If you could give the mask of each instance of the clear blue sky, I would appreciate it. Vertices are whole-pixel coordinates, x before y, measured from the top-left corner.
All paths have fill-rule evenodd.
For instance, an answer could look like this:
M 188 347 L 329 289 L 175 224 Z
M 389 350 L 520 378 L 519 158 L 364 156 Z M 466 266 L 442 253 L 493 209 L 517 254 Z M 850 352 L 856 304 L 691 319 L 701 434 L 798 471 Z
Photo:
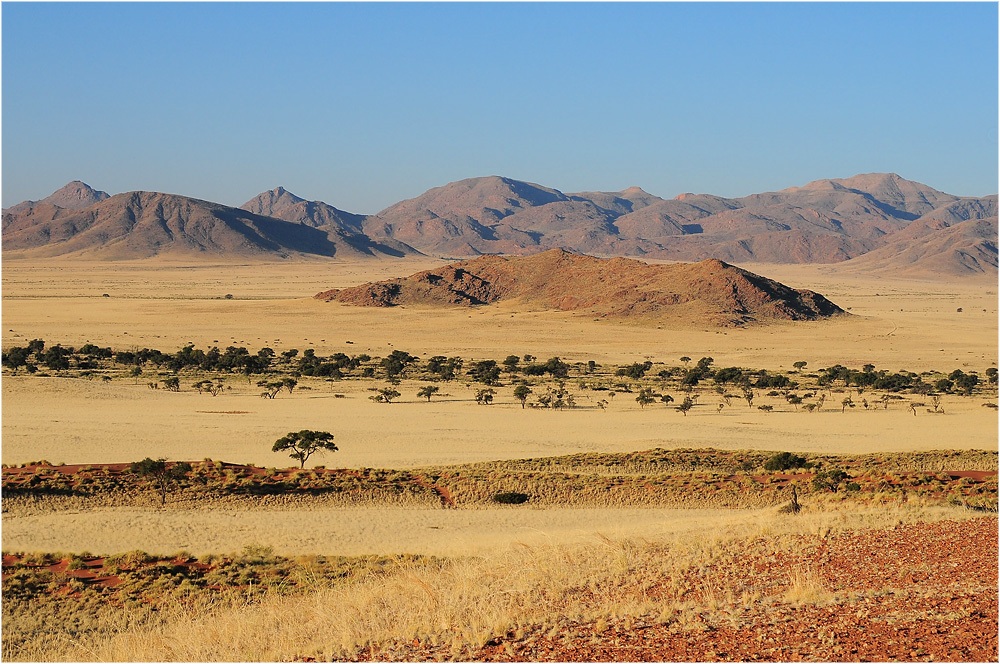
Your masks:
M 276 185 L 353 212 L 370 213 L 450 181 L 495 173 L 564 190 L 619 190 L 635 184 L 666 198 L 686 191 L 738 196 L 864 172 L 890 171 L 957 195 L 987 195 L 998 190 L 998 3 L 581 3 L 526 4 L 170 3 L 4 3 L 2 7 L 2 205 L 44 197 L 70 180 L 80 179 L 111 194 L 138 189 L 166 191 L 237 205 Z

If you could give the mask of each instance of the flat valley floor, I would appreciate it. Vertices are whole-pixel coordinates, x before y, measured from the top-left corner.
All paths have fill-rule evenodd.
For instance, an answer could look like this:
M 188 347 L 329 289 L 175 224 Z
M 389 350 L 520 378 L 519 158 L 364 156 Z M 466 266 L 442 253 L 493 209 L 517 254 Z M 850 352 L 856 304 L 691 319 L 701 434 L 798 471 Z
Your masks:
M 425 359 L 437 354 L 473 359 L 502 359 L 508 355 L 558 356 L 569 362 L 626 363 L 649 361 L 678 365 L 680 357 L 714 357 L 715 367 L 736 366 L 788 371 L 794 361 L 808 361 L 807 372 L 840 363 L 856 369 L 867 363 L 892 371 L 982 371 L 997 364 L 997 287 L 989 281 L 892 281 L 839 274 L 835 266 L 747 265 L 750 271 L 826 295 L 851 314 L 834 320 L 719 329 L 694 326 L 662 327 L 549 311 L 523 311 L 515 304 L 470 309 L 362 308 L 311 299 L 318 291 L 414 273 L 443 263 L 427 259 L 412 261 L 175 264 L 165 261 L 115 263 L 6 261 L 3 265 L 3 346 L 24 345 L 33 338 L 74 346 L 90 343 L 119 350 L 154 348 L 170 354 L 190 343 L 199 348 L 245 346 L 252 354 L 262 347 L 383 356 L 400 349 Z M 274 440 L 288 432 L 307 428 L 334 432 L 339 452 L 309 461 L 334 467 L 405 468 L 594 452 L 629 452 L 659 447 L 778 450 L 827 454 L 997 448 L 997 416 L 978 399 L 944 396 L 941 415 L 915 414 L 905 408 L 842 411 L 838 403 L 811 414 L 791 410 L 781 397 L 760 396 L 751 409 L 739 401 L 717 413 L 713 403 L 684 416 L 670 407 L 640 408 L 630 393 L 620 393 L 602 410 L 595 402 L 606 394 L 574 389 L 578 407 L 559 411 L 520 408 L 508 387 L 500 388 L 492 407 L 477 405 L 472 386 L 447 382 L 430 403 L 415 395 L 423 383 L 403 380 L 400 399 L 388 405 L 370 401 L 372 381 L 301 378 L 299 388 L 272 401 L 259 398 L 259 389 L 241 377 L 228 378 L 230 389 L 214 397 L 185 389 L 181 394 L 148 389 L 146 376 L 110 382 L 6 375 L 3 380 L 2 462 L 111 463 L 150 457 L 193 461 L 208 458 L 267 467 L 288 465 L 290 460 L 269 450 Z M 79 533 L 86 533 L 86 549 L 133 548 L 148 538 L 139 528 L 123 541 L 106 514 L 39 530 L 33 521 L 4 522 L 4 547 L 73 549 Z M 215 523 L 193 514 L 181 547 L 196 551 L 214 548 Z M 343 541 L 337 533 L 317 540 L 314 532 L 297 539 L 285 528 L 272 542 L 291 551 Z M 395 551 L 413 543 L 406 532 L 390 528 L 368 530 L 370 546 Z M 447 546 L 425 537 L 416 552 L 454 551 L 455 535 L 467 541 L 479 528 L 472 523 L 449 526 Z M 500 518 L 491 532 L 507 532 L 511 541 L 539 524 Z M 356 533 L 350 539 L 352 553 L 366 548 Z M 774 403 L 770 414 L 755 406 Z
M 816 490 L 793 518 L 772 503 L 732 508 L 707 503 L 676 510 L 638 504 L 472 504 L 442 510 L 432 501 L 351 503 L 347 501 L 170 497 L 165 506 L 143 491 L 100 498 L 22 494 L 4 501 L 4 659 L 33 661 L 396 660 L 552 661 L 788 660 L 996 660 L 996 513 L 939 498 L 908 497 L 890 482 L 856 500 Z M 527 355 L 608 366 L 652 361 L 653 371 L 710 356 L 715 368 L 740 367 L 786 373 L 806 361 L 805 374 L 836 365 L 899 372 L 984 372 L 998 363 L 997 280 L 897 280 L 849 275 L 837 266 L 742 265 L 757 274 L 821 293 L 849 312 L 831 320 L 718 329 L 683 321 L 640 323 L 523 307 L 515 302 L 479 308 L 363 308 L 314 300 L 319 291 L 406 275 L 445 263 L 425 258 L 409 261 L 236 263 L 5 261 L 2 266 L 2 341 L 5 349 L 35 340 L 77 347 L 87 343 L 122 350 L 236 347 L 384 357 L 399 349 L 422 359 L 442 355 L 471 361 Z M 821 455 L 917 453 L 935 450 L 998 450 L 996 391 L 942 395 L 937 411 L 908 393 L 885 409 L 840 386 L 816 413 L 792 406 L 781 394 L 759 389 L 751 407 L 738 397 L 721 408 L 709 384 L 688 414 L 658 402 L 641 408 L 632 392 L 597 390 L 576 375 L 565 382 L 577 405 L 562 410 L 521 407 L 506 374 L 491 406 L 477 404 L 469 378 L 442 383 L 431 401 L 416 395 L 428 382 L 404 378 L 392 404 L 370 399 L 385 380 L 300 377 L 294 391 L 264 400 L 254 377 L 227 376 L 218 396 L 196 392 L 192 383 L 215 375 L 183 372 L 180 393 L 148 386 L 167 377 L 147 366 L 144 375 L 107 380 L 4 373 L 2 383 L 2 463 L 113 464 L 152 458 L 196 462 L 206 459 L 275 469 L 296 464 L 270 446 L 289 431 L 331 431 L 340 450 L 308 459 L 351 475 L 375 468 L 435 477 L 443 466 L 577 454 L 713 448 Z M 995 456 L 981 455 L 977 468 L 950 468 L 947 454 L 925 456 L 943 465 L 916 469 L 959 489 L 975 485 L 967 470 L 991 476 L 985 492 L 995 505 Z M 274 590 L 253 585 L 253 572 L 291 574 Z M 351 556 L 343 578 L 319 582 L 340 556 Z M 417 554 L 382 571 L 379 555 Z M 634 474 L 613 464 L 594 471 L 594 477 Z M 712 468 L 670 470 L 713 481 Z M 107 598 L 129 594 L 127 611 Z M 213 585 L 236 567 L 247 574 Z M 880 472 L 893 474 L 891 457 Z

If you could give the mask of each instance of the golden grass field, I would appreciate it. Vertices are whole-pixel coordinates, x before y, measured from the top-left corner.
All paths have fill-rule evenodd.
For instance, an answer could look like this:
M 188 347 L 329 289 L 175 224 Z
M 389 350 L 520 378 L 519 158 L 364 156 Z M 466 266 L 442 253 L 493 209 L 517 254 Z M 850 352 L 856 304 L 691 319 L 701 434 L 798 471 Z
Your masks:
M 487 557 L 461 557 L 440 568 L 403 564 L 386 576 L 362 576 L 300 594 L 269 593 L 253 601 L 236 593 L 207 603 L 171 602 L 138 624 L 129 625 L 115 614 L 82 617 L 91 630 L 73 638 L 51 638 L 27 644 L 16 659 L 45 661 L 285 661 L 290 657 L 311 657 L 321 661 L 349 660 L 366 651 L 382 662 L 398 658 L 402 643 L 434 648 L 437 659 L 467 660 L 494 638 L 524 650 L 514 661 L 533 660 L 531 644 L 542 638 L 563 644 L 603 642 L 600 633 L 612 625 L 628 634 L 633 626 L 672 625 L 678 639 L 726 625 L 752 635 L 755 626 L 745 614 L 758 610 L 787 612 L 791 608 L 859 606 L 858 616 L 868 615 L 871 601 L 884 602 L 904 592 L 889 577 L 866 592 L 834 589 L 811 562 L 784 571 L 778 588 L 755 584 L 747 560 L 794 555 L 806 537 L 821 542 L 845 533 L 945 520 L 961 524 L 975 517 L 960 509 L 911 503 L 891 508 L 818 510 L 789 520 L 770 511 L 738 515 L 697 514 L 694 522 L 665 520 L 670 526 L 647 537 L 620 539 L 598 533 L 568 541 L 536 541 L 496 547 Z M 946 628 L 954 617 L 921 618 Z M 841 634 L 844 643 L 864 636 Z M 733 591 L 733 575 L 745 581 Z
M 716 364 L 787 370 L 795 360 L 806 360 L 812 370 L 838 363 L 856 367 L 868 362 L 890 370 L 982 370 L 997 363 L 997 304 L 995 284 L 871 280 L 839 275 L 829 266 L 750 266 L 759 273 L 826 294 L 853 315 L 828 322 L 780 324 L 739 329 L 670 329 L 589 319 L 558 312 L 518 312 L 510 305 L 472 310 L 372 309 L 315 301 L 310 296 L 319 290 L 411 273 L 438 263 L 422 262 L 212 264 L 45 262 L 6 261 L 3 265 L 3 346 L 39 339 L 73 345 L 89 342 L 119 349 L 150 347 L 171 353 L 190 341 L 198 347 L 245 345 L 253 352 L 263 346 L 384 355 L 396 348 L 425 357 L 435 354 L 501 359 L 508 354 L 558 355 L 568 361 L 633 362 L 648 359 L 677 365 L 679 356 L 714 356 Z M 309 428 L 334 432 L 340 452 L 309 460 L 334 467 L 414 467 L 598 451 L 621 452 L 660 447 L 781 450 L 826 453 L 996 447 L 997 415 L 979 400 L 947 395 L 942 404 L 946 415 L 913 415 L 902 402 L 886 410 L 841 412 L 835 403 L 814 414 L 794 410 L 779 397 L 760 396 L 755 405 L 773 403 L 776 411 L 767 414 L 738 402 L 718 413 L 713 402 L 696 407 L 688 417 L 664 407 L 639 408 L 630 394 L 621 393 L 602 411 L 594 402 L 606 394 L 580 390 L 570 381 L 580 407 L 563 411 L 521 409 L 507 387 L 499 389 L 495 404 L 486 408 L 473 402 L 473 388 L 453 381 L 429 403 L 415 395 L 422 383 L 404 380 L 399 401 L 386 405 L 369 401 L 371 381 L 327 381 L 303 377 L 295 393 L 264 401 L 257 388 L 238 376 L 226 379 L 231 390 L 218 396 L 147 389 L 145 377 L 111 382 L 6 375 L 3 380 L 3 462 L 108 463 L 160 456 L 178 460 L 216 459 L 267 466 L 286 465 L 292 461 L 269 450 L 272 442 L 289 431 Z M 369 539 L 396 551 L 389 532 Z
M 797 288 L 808 288 L 826 295 L 854 315 L 828 322 L 779 324 L 742 330 L 692 329 L 656 329 L 647 325 L 602 321 L 560 312 L 522 312 L 515 303 L 473 310 L 358 308 L 310 299 L 321 290 L 410 274 L 443 263 L 427 259 L 357 263 L 315 262 L 177 265 L 167 262 L 90 263 L 79 261 L 5 261 L 2 270 L 4 347 L 38 337 L 64 343 L 149 347 L 169 352 L 189 342 L 199 347 L 241 345 L 251 348 L 315 348 L 319 355 L 340 351 L 383 355 L 396 348 L 423 355 L 440 353 L 465 357 L 503 357 L 510 353 L 630 363 L 648 357 L 663 360 L 711 355 L 719 366 L 738 365 L 777 369 L 803 359 L 816 368 L 839 363 L 854 367 L 869 362 L 893 371 L 992 366 L 997 357 L 997 287 L 995 281 L 896 281 L 838 274 L 832 266 L 790 265 L 751 265 L 747 268 Z
M 765 537 L 779 551 L 792 536 L 974 517 L 967 509 L 913 502 L 908 505 L 824 505 L 788 520 L 774 509 L 709 509 L 484 507 L 444 510 L 415 504 L 338 506 L 310 503 L 301 509 L 227 507 L 223 504 L 75 509 L 4 509 L 3 551 L 48 551 L 229 553 L 253 543 L 288 556 L 408 553 L 449 556 L 455 561 L 437 572 L 412 572 L 289 598 L 271 597 L 260 603 L 164 613 L 155 625 L 105 626 L 90 640 L 20 649 L 15 659 L 281 659 L 296 656 L 342 657 L 371 641 L 446 639 L 455 657 L 481 646 L 497 631 L 527 625 L 558 631 L 565 615 L 595 620 L 643 615 L 675 620 L 695 605 L 681 601 L 653 606 L 643 589 L 675 570 L 738 555 L 745 542 Z M 443 263 L 426 259 L 417 261 L 238 263 L 5 261 L 2 266 L 2 342 L 5 349 L 40 337 L 49 344 L 110 346 L 116 350 L 152 348 L 171 354 L 185 345 L 285 349 L 382 356 L 401 349 L 425 359 L 433 355 L 500 360 L 510 354 L 612 364 L 714 357 L 715 365 L 786 371 L 797 361 L 808 361 L 808 371 L 839 364 L 858 369 L 867 362 L 887 371 L 978 371 L 998 365 L 996 281 L 907 281 L 856 277 L 830 266 L 752 265 L 743 267 L 791 286 L 819 291 L 852 314 L 829 321 L 719 329 L 601 320 L 560 312 L 518 309 L 517 302 L 471 310 L 354 307 L 311 299 L 317 291 L 405 275 Z M 841 411 L 839 393 L 819 412 L 807 413 L 761 391 L 751 408 L 738 399 L 720 411 L 705 394 L 688 416 L 657 403 L 641 409 L 631 393 L 596 392 L 567 381 L 578 407 L 564 410 L 522 409 L 508 385 L 498 388 L 494 405 L 478 405 L 468 381 L 446 382 L 430 403 L 415 394 L 426 382 L 405 379 L 393 404 L 370 401 L 377 379 L 332 381 L 302 376 L 294 392 L 263 400 L 253 381 L 233 375 L 217 397 L 191 391 L 197 376 L 184 376 L 181 393 L 146 387 L 155 376 L 98 380 L 5 374 L 2 380 L 2 462 L 14 465 L 41 459 L 72 464 L 128 462 L 147 457 L 194 461 L 205 458 L 270 467 L 296 464 L 270 445 L 289 431 L 313 429 L 333 432 L 340 451 L 312 457 L 307 464 L 337 468 L 413 468 L 593 452 L 629 452 L 654 448 L 751 449 L 829 454 L 997 448 L 995 395 L 943 396 L 940 415 L 908 409 L 909 396 L 885 409 Z M 574 605 L 576 587 L 603 589 L 597 604 Z M 833 601 L 820 589 L 805 602 Z M 307 614 L 308 631 L 287 618 Z M 527 610 L 540 597 L 559 598 Z
M 12 519 L 4 528 L 4 548 L 12 550 L 75 551 L 127 551 L 139 549 L 166 556 L 185 549 L 195 555 L 238 551 L 248 544 L 266 546 L 283 555 L 294 556 L 336 551 L 338 555 L 358 556 L 372 553 L 376 541 L 381 554 L 415 553 L 444 556 L 481 555 L 504 549 L 517 543 L 531 546 L 578 543 L 592 540 L 597 533 L 612 538 L 640 537 L 657 538 L 753 522 L 763 513 L 724 510 L 605 509 L 542 509 L 505 507 L 491 509 L 451 510 L 411 507 L 315 508 L 298 510 L 176 509 L 166 510 L 107 508 L 84 513 L 51 512 Z M 117 527 L 128 522 L 127 530 Z

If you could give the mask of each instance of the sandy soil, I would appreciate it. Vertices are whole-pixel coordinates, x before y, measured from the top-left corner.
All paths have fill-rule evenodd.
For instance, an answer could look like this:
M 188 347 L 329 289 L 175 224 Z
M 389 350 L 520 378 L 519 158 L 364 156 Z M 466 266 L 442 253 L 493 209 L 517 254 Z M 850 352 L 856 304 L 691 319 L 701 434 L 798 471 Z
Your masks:
M 519 543 L 530 545 L 576 543 L 593 539 L 596 533 L 609 537 L 656 537 L 717 528 L 730 523 L 745 523 L 754 518 L 754 512 L 724 510 L 584 509 L 559 509 L 507 508 L 454 510 L 407 508 L 316 508 L 303 510 L 263 510 L 133 509 L 117 508 L 20 516 L 4 515 L 2 538 L 4 551 L 91 551 L 110 554 L 138 549 L 167 556 L 183 549 L 193 554 L 238 552 L 249 543 L 271 546 L 279 554 L 365 555 L 376 550 L 382 554 L 413 553 L 432 555 L 484 554 Z
M 321 290 L 411 273 L 440 261 L 255 264 L 182 266 L 165 262 L 110 264 L 5 261 L 2 267 L 4 347 L 22 344 L 33 338 L 74 345 L 90 342 L 117 348 L 152 347 L 171 353 L 185 344 L 285 348 L 382 355 L 399 348 L 422 356 L 441 354 L 500 359 L 510 353 L 615 363 L 711 355 L 718 365 L 778 369 L 804 359 L 812 369 L 839 363 L 856 367 L 868 362 L 890 370 L 982 370 L 997 363 L 997 288 L 977 282 L 937 283 L 858 279 L 813 266 L 754 266 L 753 270 L 796 287 L 817 290 L 854 314 L 837 320 L 734 330 L 668 329 L 583 318 L 556 312 L 519 312 L 513 304 L 474 310 L 367 309 L 316 301 L 310 297 Z M 3 377 L 2 460 L 8 464 L 43 459 L 73 463 L 132 461 L 146 456 L 183 460 L 211 458 L 269 466 L 286 466 L 292 461 L 269 450 L 274 440 L 288 432 L 307 428 L 334 431 L 340 452 L 310 461 L 336 467 L 405 467 L 595 451 L 631 451 L 657 447 L 712 447 L 844 453 L 962 448 L 996 449 L 997 413 L 982 407 L 982 399 L 944 398 L 945 415 L 912 414 L 899 401 L 887 411 L 841 411 L 832 404 L 821 413 L 794 412 L 783 402 L 762 397 L 754 405 L 773 403 L 777 412 L 764 413 L 737 403 L 720 413 L 704 401 L 687 416 L 659 405 L 640 410 L 630 394 L 619 394 L 606 412 L 593 407 L 598 397 L 569 385 L 582 407 L 564 412 L 522 410 L 503 387 L 494 406 L 477 406 L 468 387 L 448 384 L 431 404 L 415 397 L 419 384 L 403 382 L 401 402 L 387 405 L 369 402 L 371 381 L 330 383 L 304 379 L 294 394 L 263 401 L 246 381 L 231 379 L 231 391 L 217 397 L 149 389 L 128 379 L 105 384 L 85 380 Z M 567 514 L 527 511 L 473 514 L 438 512 L 417 519 L 414 512 L 351 514 L 332 511 L 321 519 L 285 512 L 269 516 L 276 548 L 303 551 L 338 543 L 337 553 L 369 552 L 371 543 L 437 552 L 434 526 L 453 529 L 447 546 L 459 540 L 461 550 L 511 541 L 535 530 L 562 536 L 622 522 L 639 532 L 653 528 L 656 512 Z M 177 513 L 99 513 L 53 516 L 51 522 L 3 518 L 3 548 L 62 549 L 236 549 L 261 538 L 261 517 L 203 513 L 162 526 Z
M 97 381 L 19 376 L 3 378 L 3 463 L 20 463 L 44 459 L 56 463 L 107 463 L 137 460 L 146 456 L 193 461 L 209 458 L 268 467 L 284 467 L 294 462 L 285 455 L 271 452 L 273 441 L 289 432 L 306 428 L 333 432 L 340 451 L 310 459 L 309 465 L 322 464 L 332 467 L 407 467 L 557 455 L 588 451 L 626 452 L 652 448 L 703 447 L 845 453 L 963 448 L 995 449 L 997 432 L 996 412 L 981 406 L 982 400 L 947 395 L 941 403 L 945 415 L 913 414 L 903 402 L 893 402 L 888 410 L 864 411 L 860 406 L 845 413 L 831 403 L 819 414 L 796 411 L 779 397 L 757 397 L 751 410 L 741 400 L 717 414 L 715 400 L 705 399 L 687 416 L 657 403 L 642 410 L 629 393 L 619 393 L 604 412 L 595 406 L 607 394 L 575 390 L 580 407 L 562 411 L 522 409 L 514 400 L 509 386 L 500 389 L 494 406 L 477 406 L 472 389 L 457 383 L 442 386 L 441 394 L 429 403 L 415 395 L 422 383 L 405 380 L 398 388 L 404 395 L 391 405 L 370 402 L 372 380 L 328 382 L 307 379 L 290 395 L 284 392 L 274 400 L 259 398 L 258 389 L 239 378 L 231 379 L 232 391 L 215 397 L 190 391 L 177 393 L 151 389 L 128 378 L 105 384 Z M 772 403 L 776 412 L 762 413 L 755 406 Z
M 715 357 L 717 366 L 785 367 L 802 358 L 812 367 L 871 362 L 884 369 L 983 370 L 997 362 L 997 291 L 982 284 L 873 281 L 836 275 L 829 266 L 749 266 L 758 272 L 825 293 L 855 315 L 830 322 L 785 324 L 741 330 L 658 329 L 606 321 L 597 322 L 556 312 L 516 312 L 508 305 L 469 311 L 359 308 L 308 298 L 320 289 L 413 272 L 434 262 L 426 261 L 343 263 L 318 262 L 181 266 L 167 262 L 113 263 L 7 261 L 3 265 L 3 344 L 8 347 L 36 337 L 71 344 L 90 342 L 121 348 L 148 346 L 171 352 L 190 341 L 202 348 L 231 345 L 313 348 L 322 354 L 335 352 L 385 354 L 395 348 L 417 353 L 499 358 L 511 353 L 628 363 L 645 358 L 675 363 L 681 355 Z M 411 466 L 599 450 L 622 451 L 661 446 L 784 449 L 799 451 L 842 452 L 996 446 L 996 416 L 978 401 L 946 397 L 946 416 L 915 417 L 898 404 L 887 412 L 840 412 L 765 414 L 736 405 L 716 416 L 713 403 L 697 407 L 688 418 L 661 406 L 639 411 L 628 394 L 620 394 L 606 413 L 592 407 L 598 397 L 575 389 L 581 408 L 567 412 L 520 411 L 505 390 L 494 407 L 476 407 L 467 388 L 448 385 L 431 405 L 414 398 L 418 385 L 404 383 L 402 403 L 385 406 L 367 401 L 369 383 L 302 381 L 306 389 L 265 403 L 245 381 L 231 379 L 232 392 L 215 398 L 191 393 L 171 394 L 120 380 L 107 386 L 78 380 L 3 378 L 3 461 L 114 462 L 148 455 L 180 459 L 213 458 L 266 465 L 282 465 L 268 447 L 285 432 L 309 427 L 335 432 L 341 453 L 317 462 L 345 466 Z M 789 408 L 776 400 L 775 411 Z M 348 395 L 334 400 L 332 390 Z
M 936 282 L 876 280 L 837 273 L 829 266 L 752 265 L 748 268 L 797 288 L 810 288 L 827 296 L 854 315 L 837 320 L 803 324 L 784 324 L 740 330 L 666 329 L 593 319 L 557 312 L 522 312 L 513 304 L 468 310 L 375 309 L 315 301 L 310 297 L 322 290 L 413 273 L 442 263 L 424 259 L 417 261 L 375 261 L 364 263 L 303 262 L 224 265 L 213 263 L 183 266 L 166 262 L 96 263 L 64 261 L 5 261 L 2 266 L 4 347 L 37 338 L 67 343 L 149 347 L 169 351 L 191 342 L 200 347 L 231 345 L 314 348 L 322 355 L 340 351 L 383 355 L 395 348 L 423 355 L 441 353 L 466 357 L 502 357 L 509 353 L 615 362 L 711 355 L 717 363 L 772 368 L 787 367 L 799 359 L 813 367 L 875 363 L 879 368 L 921 370 L 961 367 L 981 370 L 997 362 L 997 284 L 977 281 Z

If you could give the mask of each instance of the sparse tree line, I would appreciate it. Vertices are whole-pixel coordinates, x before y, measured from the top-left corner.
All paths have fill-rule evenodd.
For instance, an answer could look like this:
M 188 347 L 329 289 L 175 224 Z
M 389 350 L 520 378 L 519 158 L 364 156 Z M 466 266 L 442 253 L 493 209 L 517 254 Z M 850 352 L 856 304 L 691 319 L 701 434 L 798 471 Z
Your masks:
M 630 393 L 641 409 L 655 405 L 671 407 L 685 416 L 697 406 L 710 407 L 718 413 L 741 402 L 764 413 L 774 411 L 774 403 L 760 403 L 761 397 L 780 398 L 796 411 L 817 412 L 825 408 L 887 410 L 892 401 L 903 401 L 912 412 L 944 413 L 941 395 L 994 396 L 998 380 L 997 367 L 987 368 L 982 374 L 955 369 L 949 373 L 878 370 L 872 363 L 855 370 L 839 364 L 806 374 L 807 361 L 794 361 L 791 371 L 779 372 L 741 367 L 715 367 L 713 357 L 703 357 L 692 364 L 692 357 L 680 357 L 681 365 L 647 361 L 605 367 L 593 361 L 569 363 L 556 356 L 542 362 L 530 354 L 508 355 L 504 360 L 435 356 L 424 359 L 399 349 L 382 358 L 364 354 L 319 356 L 313 349 L 276 351 L 265 347 L 253 354 L 244 347 L 197 349 L 192 343 L 171 354 L 148 348 L 116 351 L 89 343 L 77 348 L 34 339 L 22 347 L 11 347 L 2 353 L 2 366 L 15 374 L 22 370 L 30 374 L 48 375 L 52 372 L 108 381 L 116 377 L 147 381 L 149 388 L 178 392 L 187 387 L 214 396 L 232 388 L 224 378 L 238 375 L 260 388 L 260 397 L 274 400 L 281 392 L 293 393 L 302 377 L 324 378 L 329 381 L 352 379 L 385 380 L 389 386 L 372 388 L 372 401 L 389 404 L 403 396 L 398 387 L 404 379 L 427 381 L 414 396 L 429 402 L 440 393 L 439 381 L 481 385 L 473 395 L 477 404 L 492 405 L 500 387 L 512 386 L 512 399 L 523 408 L 562 409 L 578 407 L 583 390 L 592 393 L 585 398 L 598 409 L 607 409 L 618 393 Z M 198 379 L 182 385 L 185 375 Z M 566 385 L 576 380 L 576 394 Z M 908 400 L 904 393 L 926 400 Z

